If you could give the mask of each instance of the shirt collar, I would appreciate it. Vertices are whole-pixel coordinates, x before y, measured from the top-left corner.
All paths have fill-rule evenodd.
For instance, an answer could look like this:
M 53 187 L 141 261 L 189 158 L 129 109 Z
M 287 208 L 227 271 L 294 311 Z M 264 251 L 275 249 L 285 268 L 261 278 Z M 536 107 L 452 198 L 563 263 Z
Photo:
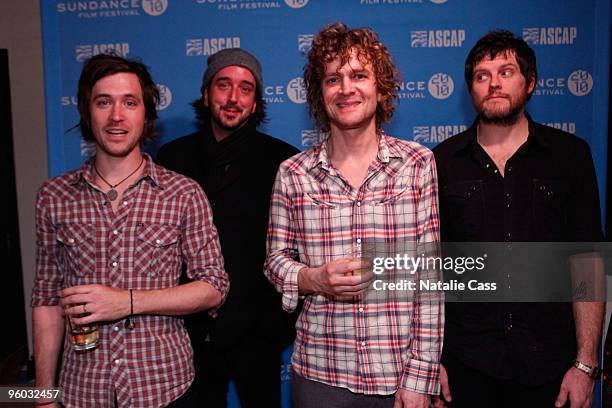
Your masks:
M 401 160 L 403 157 L 402 153 L 397 145 L 389 145 L 389 137 L 383 132 L 379 138 L 378 151 L 376 157 L 379 163 L 387 165 L 391 158 L 397 158 Z M 331 164 L 331 160 L 329 156 L 328 145 L 329 139 L 329 135 L 323 142 L 315 146 L 313 153 L 313 159 L 309 168 L 312 169 L 316 167 L 320 164 L 322 168 L 329 171 Z
M 91 156 L 74 174 L 72 180 L 70 180 L 70 184 L 81 189 L 84 185 L 84 183 L 95 185 L 94 181 L 95 179 L 95 172 L 93 164 L 94 162 L 95 156 Z M 164 189 L 160 182 L 159 172 L 152 159 L 148 154 L 143 152 L 142 155 L 145 161 L 143 171 L 137 182 L 143 179 L 150 179 L 153 184 L 158 187 Z
M 528 142 L 534 142 L 543 147 L 547 147 L 548 143 L 543 134 L 536 129 L 536 125 L 531 116 L 526 110 L 525 115 L 528 121 Z M 477 143 L 477 129 L 479 118 L 477 117 L 472 124 L 468 130 L 466 131 L 465 136 L 457 145 L 456 151 L 460 151 L 467 147 L 471 146 L 475 143 Z

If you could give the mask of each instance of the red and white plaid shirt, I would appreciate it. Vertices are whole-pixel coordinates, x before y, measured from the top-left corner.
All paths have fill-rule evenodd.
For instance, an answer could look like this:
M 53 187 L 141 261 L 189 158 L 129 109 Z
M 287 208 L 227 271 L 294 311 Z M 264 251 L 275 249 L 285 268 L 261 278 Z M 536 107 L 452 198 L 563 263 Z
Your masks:
M 394 243 L 409 242 L 421 244 L 439 242 L 439 229 L 436 172 L 433 153 L 421 145 L 381 135 L 376 160 L 370 165 L 364 184 L 358 189 L 353 188 L 331 164 L 325 142 L 284 162 L 280 167 L 272 194 L 268 238 L 268 253 L 264 273 L 282 294 L 284 309 L 293 311 L 298 303 L 298 271 L 306 266 L 314 267 L 358 254 L 363 246 L 382 242 L 392 247 Z M 443 302 L 440 296 L 388 294 L 383 299 L 371 293 L 346 300 L 322 294 L 305 295 L 302 312 L 296 325 L 297 333 L 292 360 L 293 369 L 305 378 L 348 389 L 355 393 L 386 395 L 395 393 L 399 387 L 422 393 L 433 394 L 439 392 L 439 360 L 442 346 L 443 326 Z
M 126 190 L 117 210 L 113 211 L 103 192 L 95 186 L 92 161 L 88 161 L 80 168 L 45 182 L 38 193 L 36 211 L 37 233 L 37 271 L 32 296 L 32 307 L 58 305 L 60 289 L 74 285 L 99 284 L 123 289 L 150 290 L 178 287 L 183 260 L 186 264 L 189 278 L 210 283 L 225 299 L 229 285 L 209 204 L 199 185 L 192 180 L 156 165 L 146 154 L 146 165 L 140 179 Z M 72 349 L 68 333 L 65 337 L 60 383 L 63 390 L 63 402 L 68 407 L 114 407 L 115 393 L 119 407 L 163 407 L 183 394 L 193 381 L 194 373 L 190 341 L 181 318 L 161 315 L 139 315 L 134 318 L 135 329 L 126 329 L 123 321 L 99 323 L 100 344 L 95 350 L 77 353 Z

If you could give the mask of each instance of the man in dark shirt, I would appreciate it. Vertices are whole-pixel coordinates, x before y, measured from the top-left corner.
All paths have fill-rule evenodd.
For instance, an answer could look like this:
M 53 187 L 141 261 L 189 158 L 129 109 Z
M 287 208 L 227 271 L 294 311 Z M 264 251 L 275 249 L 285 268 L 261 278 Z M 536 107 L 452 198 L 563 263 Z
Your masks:
M 226 303 L 214 321 L 202 315 L 190 322 L 190 333 L 195 352 L 196 379 L 195 386 L 204 407 L 225 407 L 229 379 L 234 381 L 242 407 L 280 407 L 280 365 L 283 346 L 291 343 L 293 329 L 290 321 L 282 311 L 279 296 L 263 275 L 267 226 L 271 190 L 279 164 L 299 151 L 293 146 L 257 131 L 256 127 L 265 119 L 265 106 L 260 62 L 255 57 L 241 49 L 224 49 L 209 57 L 201 88 L 201 97 L 192 104 L 202 125 L 198 132 L 175 140 L 161 147 L 157 157 L 159 164 L 195 179 L 203 188 L 210 200 L 231 287 Z
M 590 150 L 584 141 L 570 134 L 535 123 L 523 109 L 537 82 L 536 60 L 534 52 L 523 40 L 506 31 L 497 30 L 481 38 L 468 55 L 465 66 L 465 77 L 478 118 L 468 130 L 445 141 L 434 149 L 439 174 L 441 227 L 442 240 L 448 242 L 468 241 L 493 242 L 588 242 L 601 240 L 599 197 Z M 447 305 L 442 377 L 442 396 L 435 404 L 442 406 L 451 401 L 453 407 L 529 407 L 562 406 L 568 402 L 574 407 L 590 407 L 593 398 L 594 376 L 597 372 L 597 348 L 600 338 L 603 313 L 603 302 L 575 302 L 571 303 L 452 303 Z

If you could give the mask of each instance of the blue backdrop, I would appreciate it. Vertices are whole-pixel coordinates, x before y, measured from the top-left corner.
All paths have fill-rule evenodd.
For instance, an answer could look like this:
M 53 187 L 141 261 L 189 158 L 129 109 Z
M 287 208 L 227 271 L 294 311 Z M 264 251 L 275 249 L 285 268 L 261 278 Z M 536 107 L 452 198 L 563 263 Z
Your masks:
M 465 57 L 477 39 L 491 29 L 506 28 L 522 36 L 536 51 L 540 79 L 528 107 L 535 120 L 576 134 L 588 141 L 594 157 L 602 202 L 605 195 L 608 122 L 611 5 L 609 0 L 517 0 L 499 3 L 488 0 L 222 0 L 41 0 L 43 34 L 50 176 L 54 176 L 80 165 L 93 149 L 82 143 L 77 129 L 76 88 L 83 61 L 94 54 L 105 52 L 140 58 L 148 65 L 162 92 L 157 129 L 159 139 L 145 148 L 153 155 L 161 144 L 196 130 L 196 120 L 189 103 L 197 98 L 207 57 L 220 49 L 239 46 L 256 55 L 262 61 L 269 121 L 260 129 L 303 149 L 319 141 L 320 137 L 308 116 L 302 77 L 302 71 L 313 34 L 328 23 L 341 20 L 352 26 L 371 26 L 390 49 L 403 75 L 398 109 L 393 120 L 386 129 L 390 135 L 417 141 L 429 147 L 467 128 L 474 117 L 463 75 Z M 286 364 L 280 373 L 288 379 Z M 285 406 L 288 397 L 285 383 Z

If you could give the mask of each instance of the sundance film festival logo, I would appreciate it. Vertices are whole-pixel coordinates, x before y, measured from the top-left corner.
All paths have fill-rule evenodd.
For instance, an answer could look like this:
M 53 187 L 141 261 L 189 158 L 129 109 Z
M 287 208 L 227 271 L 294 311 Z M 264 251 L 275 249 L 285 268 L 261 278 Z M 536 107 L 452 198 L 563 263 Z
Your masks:
M 569 75 L 568 82 L 568 88 L 571 93 L 576 96 L 584 96 L 590 93 L 593 86 L 593 81 L 592 77 L 588 71 L 582 70 L 576 70 Z
M 426 48 L 440 48 L 461 47 L 466 37 L 465 30 L 463 29 L 446 29 L 444 30 L 419 30 L 410 32 L 411 40 L 411 48 L 417 48 L 421 47 Z
M 441 142 L 453 136 L 466 130 L 468 126 L 464 125 L 435 125 L 431 126 L 413 126 L 413 141 L 421 143 L 428 143 L 433 144 Z
M 209 56 L 221 50 L 231 48 L 240 48 L 241 41 L 240 37 L 234 36 L 230 37 L 205 38 L 201 39 L 190 39 L 186 40 L 186 56 Z
M 254 10 L 260 9 L 281 9 L 281 1 L 263 1 L 241 0 L 196 0 L 196 3 L 203 5 L 210 5 L 222 11 Z M 307 0 L 297 1 L 292 2 L 286 1 L 287 4 L 292 3 L 307 3 Z M 303 7 L 304 6 L 300 6 L 296 8 Z
M 95 55 L 102 54 L 102 53 L 115 55 L 123 57 L 127 57 L 130 51 L 130 47 L 129 43 L 126 42 L 122 43 L 98 44 L 93 44 L 77 45 L 75 51 L 75 58 L 77 62 L 82 62 L 90 58 Z
M 158 16 L 164 13 L 168 6 L 168 0 L 89 0 L 85 1 L 65 1 L 57 3 L 56 8 L 57 13 L 75 13 L 78 18 L 102 18 L 121 17 L 140 16 L 142 11 L 151 16 Z
M 152 16 L 158 16 L 164 13 L 168 6 L 168 0 L 142 0 L 142 7 L 144 11 L 148 14 Z
M 285 3 L 290 7 L 294 9 L 298 9 L 303 7 L 307 5 L 309 1 L 310 0 L 285 0 Z
M 157 84 L 157 87 L 159 91 L 159 100 L 157 106 L 156 105 L 157 110 L 163 110 L 165 109 L 171 104 L 172 100 L 172 94 L 170 89 L 165 85 L 161 84 Z
M 315 129 L 307 129 L 301 131 L 301 142 L 303 147 L 308 147 L 316 145 L 320 143 L 328 137 L 328 132 L 321 132 Z
M 312 34 L 301 34 L 299 35 L 298 36 L 298 49 L 301 54 L 306 54 L 310 51 L 314 37 L 314 35 Z
M 523 32 L 522 34 L 523 40 L 529 44 L 536 45 L 572 45 L 577 37 L 577 27 L 573 26 L 568 27 L 541 27 L 523 28 Z
M 298 104 L 302 104 L 306 102 L 306 89 L 304 83 L 303 77 L 298 77 L 291 80 L 286 87 L 286 91 L 287 95 L 291 101 Z
M 450 75 L 443 73 L 437 73 L 432 76 L 428 82 L 428 91 L 434 98 L 442 100 L 446 99 L 451 96 L 454 90 L 454 83 L 452 78 Z

